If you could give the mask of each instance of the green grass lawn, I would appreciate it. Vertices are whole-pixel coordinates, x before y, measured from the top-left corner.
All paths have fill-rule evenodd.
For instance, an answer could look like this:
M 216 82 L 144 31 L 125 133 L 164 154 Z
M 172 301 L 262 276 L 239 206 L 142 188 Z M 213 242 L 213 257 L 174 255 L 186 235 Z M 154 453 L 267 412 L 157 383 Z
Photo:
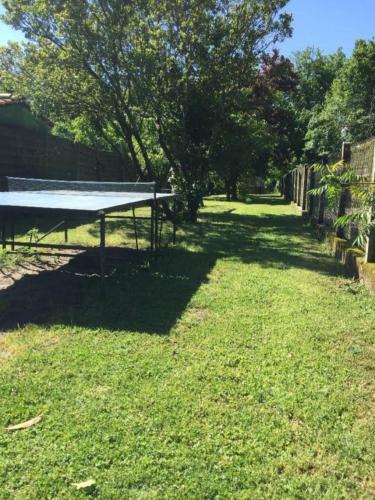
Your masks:
M 217 197 L 206 201 L 198 226 L 185 226 L 180 233 L 180 245 L 163 251 L 159 258 L 148 266 L 137 264 L 122 265 L 108 281 L 106 299 L 101 300 L 96 280 L 82 279 L 79 303 L 62 311 L 58 306 L 44 318 L 0 338 L 0 428 L 43 414 L 42 421 L 27 430 L 0 433 L 0 499 L 82 498 L 88 494 L 110 498 L 375 498 L 374 332 L 375 328 L 375 302 L 361 286 L 345 277 L 341 265 L 327 255 L 298 215 L 278 197 L 256 197 L 252 203 L 228 203 Z M 77 491 L 73 484 L 92 478 L 97 484 L 87 492 Z M 95 235 L 95 226 L 76 229 L 78 240 Z M 127 235 L 113 227 L 113 241 L 120 244 Z

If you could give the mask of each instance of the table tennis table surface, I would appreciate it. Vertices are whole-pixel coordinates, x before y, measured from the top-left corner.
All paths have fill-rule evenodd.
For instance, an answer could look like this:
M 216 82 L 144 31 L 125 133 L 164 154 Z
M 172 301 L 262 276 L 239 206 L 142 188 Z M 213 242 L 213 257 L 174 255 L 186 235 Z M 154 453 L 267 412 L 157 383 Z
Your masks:
M 14 191 L 0 192 L 0 209 L 27 209 L 56 210 L 95 213 L 102 212 L 106 213 L 148 203 L 156 199 L 158 201 L 167 200 L 175 197 L 175 195 L 170 193 L 158 193 L 130 192 L 91 191 L 59 190 L 42 190 L 38 191 Z

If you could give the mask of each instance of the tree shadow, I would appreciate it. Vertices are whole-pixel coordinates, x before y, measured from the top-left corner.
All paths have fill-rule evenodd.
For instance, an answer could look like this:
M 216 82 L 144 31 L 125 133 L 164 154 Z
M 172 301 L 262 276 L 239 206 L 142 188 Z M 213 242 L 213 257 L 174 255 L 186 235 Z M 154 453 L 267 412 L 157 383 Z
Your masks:
M 67 264 L 55 270 L 47 270 L 35 275 L 25 276 L 4 290 L 0 290 L 0 301 L 2 308 L 0 323 L 0 331 L 4 332 L 29 323 L 46 326 L 56 324 L 74 325 L 96 329 L 101 328 L 116 331 L 132 331 L 163 335 L 168 334 L 187 306 L 191 298 L 207 277 L 215 263 L 215 256 L 202 253 L 195 253 L 174 249 L 165 249 L 156 260 L 150 260 L 142 253 L 126 251 L 127 260 L 116 261 L 116 265 L 110 265 L 111 276 L 107 277 L 103 290 L 97 273 L 97 258 L 94 254 L 77 256 Z M 117 251 L 115 257 L 119 256 Z
M 43 325 L 59 324 L 81 326 L 95 329 L 102 328 L 116 332 L 129 331 L 163 335 L 168 334 L 181 316 L 193 296 L 208 276 L 218 258 L 234 258 L 246 263 L 255 263 L 265 268 L 275 268 L 281 271 L 296 268 L 333 276 L 344 273 L 344 266 L 312 244 L 312 230 L 301 217 L 291 214 L 279 214 L 241 215 L 229 206 L 226 212 L 201 214 L 199 223 L 195 225 L 184 225 L 184 239 L 197 250 L 192 252 L 177 248 L 164 249 L 156 260 L 149 260 L 147 254 L 128 251 L 126 261 L 121 261 L 111 266 L 111 276 L 106 279 L 104 296 L 100 290 L 100 281 L 97 275 L 98 259 L 87 254 L 73 259 L 65 266 L 33 276 L 25 276 L 0 293 L 0 330 L 6 331 L 28 323 Z M 256 196 L 256 205 L 287 204 L 277 197 Z M 123 223 L 112 220 L 109 231 L 118 231 Z
M 246 198 L 242 198 L 238 200 L 234 201 L 227 201 L 225 195 L 213 195 L 209 197 L 209 201 L 217 201 L 221 203 L 232 203 L 248 205 L 251 204 L 258 205 L 265 204 L 263 205 L 279 206 L 281 205 L 288 206 L 289 202 L 284 199 L 281 195 L 269 195 L 249 194 Z
M 210 254 L 215 253 L 217 257 L 235 257 L 246 263 L 256 263 L 265 268 L 274 267 L 280 269 L 288 269 L 293 267 L 312 271 L 327 275 L 335 276 L 345 274 L 345 269 L 337 260 L 313 247 L 311 243 L 314 238 L 311 226 L 301 217 L 293 214 L 276 215 L 272 214 L 248 215 L 241 215 L 229 210 L 225 212 L 202 214 L 198 228 L 185 228 L 186 239 L 202 251 Z M 275 197 L 257 196 L 256 204 L 270 205 L 269 201 L 275 201 L 276 206 L 280 204 Z

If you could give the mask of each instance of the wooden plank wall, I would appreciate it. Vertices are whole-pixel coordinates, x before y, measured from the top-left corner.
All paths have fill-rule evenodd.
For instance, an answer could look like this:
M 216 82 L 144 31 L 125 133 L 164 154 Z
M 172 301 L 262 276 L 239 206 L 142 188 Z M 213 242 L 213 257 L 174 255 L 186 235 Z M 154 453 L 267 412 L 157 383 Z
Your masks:
M 99 151 L 52 135 L 48 133 L 20 128 L 0 125 L 0 189 L 4 189 L 4 176 L 13 176 L 72 180 L 113 181 L 135 180 L 134 175 L 129 166 L 125 166 L 119 154 L 114 152 Z

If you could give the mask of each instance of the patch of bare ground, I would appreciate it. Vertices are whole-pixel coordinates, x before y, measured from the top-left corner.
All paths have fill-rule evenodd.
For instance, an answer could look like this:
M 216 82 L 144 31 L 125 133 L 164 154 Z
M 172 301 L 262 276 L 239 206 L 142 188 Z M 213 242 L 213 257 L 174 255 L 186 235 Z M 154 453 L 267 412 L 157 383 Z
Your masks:
M 83 271 L 71 256 L 44 256 L 38 259 L 26 259 L 11 266 L 0 268 L 0 335 L 5 332 L 22 326 L 28 323 L 39 322 L 47 324 L 68 306 L 73 305 L 79 300 Z
M 85 251 L 67 255 L 52 256 L 40 255 L 38 259 L 31 259 L 27 258 L 11 266 L 0 268 L 0 335 L 8 331 L 16 329 L 30 323 L 48 326 L 59 320 L 69 308 L 80 305 L 86 288 L 99 285 L 99 255 L 96 247 Z M 106 252 L 107 257 L 106 270 L 106 275 L 110 276 L 115 273 L 118 265 L 122 265 L 127 262 L 131 264 L 139 264 L 149 257 L 147 253 L 137 252 L 123 248 L 107 247 Z

